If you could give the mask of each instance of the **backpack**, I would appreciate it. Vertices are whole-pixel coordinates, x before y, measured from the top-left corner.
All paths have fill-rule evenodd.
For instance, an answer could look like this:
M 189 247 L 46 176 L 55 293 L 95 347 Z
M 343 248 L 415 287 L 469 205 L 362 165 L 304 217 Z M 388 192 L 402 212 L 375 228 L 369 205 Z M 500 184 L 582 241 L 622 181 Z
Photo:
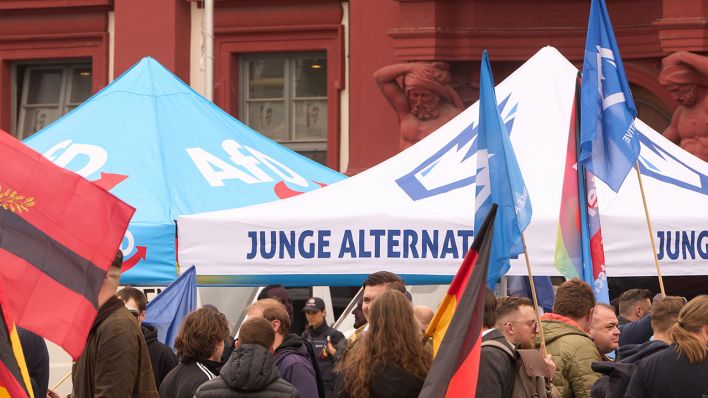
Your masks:
M 559 392 L 549 381 L 551 375 L 547 375 L 547 368 L 542 356 L 538 350 L 530 349 L 520 349 L 513 351 L 503 343 L 493 340 L 483 341 L 482 346 L 487 346 L 494 347 L 503 351 L 513 358 L 515 362 L 515 373 L 514 384 L 512 390 L 512 398 L 556 398 L 560 396 Z
M 624 397 L 630 381 L 638 366 L 636 363 L 615 362 L 605 361 L 597 361 L 592 363 L 591 367 L 593 371 L 603 374 L 593 385 L 591 391 L 591 398 L 617 398 Z

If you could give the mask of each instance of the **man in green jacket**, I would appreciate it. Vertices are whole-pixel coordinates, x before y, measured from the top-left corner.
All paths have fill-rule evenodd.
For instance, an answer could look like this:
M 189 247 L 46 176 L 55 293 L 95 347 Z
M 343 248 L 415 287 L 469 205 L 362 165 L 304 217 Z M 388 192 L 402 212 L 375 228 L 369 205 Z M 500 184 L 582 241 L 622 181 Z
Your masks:
M 120 279 L 122 260 L 122 254 L 119 250 L 106 276 L 98 297 L 99 310 L 96 318 L 90 330 L 86 346 L 83 352 L 72 368 L 73 398 L 96 397 L 112 397 L 157 398 L 158 394 L 152 370 L 148 349 L 136 318 L 115 295 Z
M 594 308 L 596 303 L 592 289 L 588 284 L 577 279 L 573 279 L 562 284 L 557 291 L 553 307 L 553 313 L 544 314 L 541 322 L 546 345 L 547 353 L 551 354 L 556 366 L 556 371 L 552 381 L 559 391 L 562 398 L 589 398 L 592 385 L 601 376 L 590 369 L 592 362 L 601 360 L 600 353 L 588 334 L 592 321 Z M 540 340 L 537 336 L 536 343 L 540 345 Z

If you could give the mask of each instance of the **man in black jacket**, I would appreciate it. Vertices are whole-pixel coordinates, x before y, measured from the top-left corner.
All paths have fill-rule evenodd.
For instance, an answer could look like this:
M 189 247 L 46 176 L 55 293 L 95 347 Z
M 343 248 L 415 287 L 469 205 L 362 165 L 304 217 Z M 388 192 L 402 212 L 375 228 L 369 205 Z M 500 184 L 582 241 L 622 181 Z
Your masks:
M 192 398 L 200 385 L 207 381 L 215 379 L 219 373 L 223 364 L 220 360 L 224 349 L 224 340 L 229 334 L 228 324 L 224 315 L 212 309 L 203 307 L 188 314 L 181 326 L 175 341 L 175 348 L 180 362 L 164 379 L 159 389 L 160 397 L 181 398 Z
M 274 397 L 299 397 L 297 390 L 279 376 L 271 351 L 275 338 L 275 333 L 270 322 L 263 318 L 250 318 L 241 325 L 237 347 L 230 358 L 221 369 L 220 376 L 201 385 L 195 394 L 197 398 L 262 397 L 267 398 Z
M 307 329 L 303 332 L 302 338 L 312 344 L 317 359 L 324 384 L 326 397 L 330 397 L 334 396 L 334 384 L 335 380 L 334 367 L 337 357 L 335 356 L 339 350 L 344 348 L 346 341 L 343 334 L 335 329 L 327 325 L 325 303 L 320 297 L 312 297 L 306 303 L 303 309 L 306 315 L 308 325 Z
M 619 339 L 619 345 L 622 346 L 629 344 L 640 344 L 649 341 L 652 334 L 651 319 L 651 292 L 646 289 L 631 289 L 624 292 L 619 298 L 619 329 L 621 333 Z
M 125 304 L 128 309 L 136 316 L 140 324 L 148 349 L 156 384 L 158 388 L 167 374 L 178 364 L 175 354 L 171 348 L 158 340 L 158 333 L 156 328 L 150 325 L 146 325 L 142 323 L 145 320 L 147 300 L 143 292 L 138 289 L 129 287 L 123 289 L 116 294 Z

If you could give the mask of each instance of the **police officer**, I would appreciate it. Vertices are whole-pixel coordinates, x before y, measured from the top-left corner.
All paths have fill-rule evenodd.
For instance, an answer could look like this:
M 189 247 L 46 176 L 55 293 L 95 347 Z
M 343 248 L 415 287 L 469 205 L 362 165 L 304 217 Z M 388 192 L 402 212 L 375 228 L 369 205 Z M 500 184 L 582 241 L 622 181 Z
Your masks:
M 327 325 L 325 305 L 324 301 L 318 297 L 312 297 L 306 303 L 303 309 L 306 316 L 308 325 L 306 329 L 302 334 L 302 338 L 310 342 L 312 345 L 316 354 L 322 378 L 324 382 L 326 395 L 328 397 L 334 397 L 334 365 L 337 358 L 337 351 L 344 348 L 346 341 L 342 333 Z

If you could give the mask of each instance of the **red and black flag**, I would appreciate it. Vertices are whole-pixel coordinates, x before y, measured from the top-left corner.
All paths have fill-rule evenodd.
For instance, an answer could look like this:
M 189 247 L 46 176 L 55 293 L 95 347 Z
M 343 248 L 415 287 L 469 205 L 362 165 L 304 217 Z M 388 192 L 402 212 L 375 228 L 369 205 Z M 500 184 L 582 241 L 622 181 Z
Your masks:
M 107 271 L 111 264 L 122 240 L 134 209 L 106 191 L 74 173 L 59 167 L 0 129 L 0 282 L 4 286 L 11 309 L 18 325 L 50 340 L 61 346 L 75 359 L 82 353 L 89 330 L 98 310 L 98 295 Z
M 2 283 L 0 281 L 0 398 L 34 397 L 30 382 L 29 374 L 26 365 L 17 329 L 6 298 L 4 294 Z
M 476 231 L 474 241 L 427 330 L 426 335 L 432 336 L 435 349 L 435 358 L 426 378 L 420 397 L 426 398 L 475 397 L 479 364 L 485 295 L 485 286 L 489 265 L 489 255 L 493 233 L 494 221 L 498 205 L 493 204 L 480 229 Z

